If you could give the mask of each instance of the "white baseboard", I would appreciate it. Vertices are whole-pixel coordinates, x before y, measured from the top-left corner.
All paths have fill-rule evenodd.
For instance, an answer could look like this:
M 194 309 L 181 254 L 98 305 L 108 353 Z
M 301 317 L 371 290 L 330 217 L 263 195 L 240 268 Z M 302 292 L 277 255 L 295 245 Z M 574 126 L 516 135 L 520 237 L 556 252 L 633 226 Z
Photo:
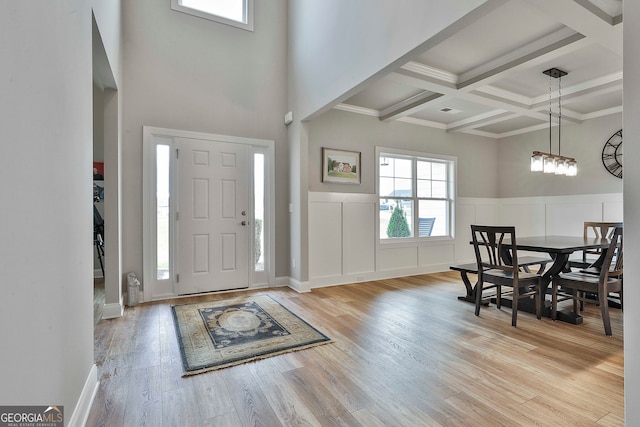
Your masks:
M 381 270 L 376 272 L 370 272 L 354 274 L 331 276 L 311 279 L 308 283 L 309 289 L 319 288 L 340 285 L 379 280 L 384 280 L 394 278 L 442 272 L 450 270 L 448 266 L 459 263 L 452 262 L 443 264 L 441 263 L 418 267 L 385 270 Z M 476 259 L 469 261 L 474 263 Z
M 102 319 L 109 319 L 122 317 L 124 314 L 124 302 L 121 296 L 120 302 L 116 303 L 104 304 L 103 309 Z
M 85 426 L 93 402 L 98 389 L 99 383 L 97 379 L 98 375 L 97 367 L 94 363 L 91 368 L 75 408 L 67 424 L 68 427 L 81 427 Z
M 271 283 L 271 287 L 286 287 L 290 285 L 290 278 L 287 276 L 283 276 L 285 277 L 279 277 L 275 278 L 275 281 L 272 285 Z
M 310 283 L 309 281 L 303 282 L 297 280 L 293 278 L 289 277 L 289 282 L 288 286 L 294 290 L 300 293 L 304 293 L 312 291 L 311 290 Z

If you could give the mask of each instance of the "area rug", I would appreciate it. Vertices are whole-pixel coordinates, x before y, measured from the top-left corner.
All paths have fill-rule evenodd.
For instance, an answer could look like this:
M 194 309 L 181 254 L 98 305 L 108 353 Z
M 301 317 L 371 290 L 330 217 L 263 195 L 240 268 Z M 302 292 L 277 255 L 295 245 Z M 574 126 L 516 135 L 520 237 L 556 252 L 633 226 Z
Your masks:
M 184 376 L 194 375 L 292 351 L 299 350 L 330 342 L 330 339 L 270 297 L 262 295 L 244 297 L 203 303 L 171 306 L 183 363 Z

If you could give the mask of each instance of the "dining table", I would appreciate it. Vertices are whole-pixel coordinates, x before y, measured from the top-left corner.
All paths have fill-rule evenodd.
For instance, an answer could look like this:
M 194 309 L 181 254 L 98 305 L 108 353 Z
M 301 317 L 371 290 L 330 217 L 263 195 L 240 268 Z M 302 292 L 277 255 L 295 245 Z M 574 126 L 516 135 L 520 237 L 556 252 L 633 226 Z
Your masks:
M 602 249 L 602 255 L 594 264 L 601 264 L 609 244 L 608 239 L 596 237 L 585 237 L 554 235 L 546 235 L 542 236 L 516 237 L 516 247 L 518 251 L 525 251 L 549 254 L 554 262 L 547 268 L 541 276 L 541 285 L 543 289 L 543 295 L 547 294 L 554 277 L 563 272 L 569 271 L 568 262 L 572 253 L 592 249 Z M 558 310 L 558 320 L 576 324 L 582 323 L 582 316 L 567 310 Z M 535 302 L 531 300 L 523 300 L 517 305 L 520 310 L 535 313 Z M 551 317 L 551 301 L 545 299 L 542 306 L 542 316 Z M 504 260 L 510 263 L 511 259 L 511 253 L 503 252 L 502 256 Z M 508 305 L 511 301 L 503 301 L 503 305 Z

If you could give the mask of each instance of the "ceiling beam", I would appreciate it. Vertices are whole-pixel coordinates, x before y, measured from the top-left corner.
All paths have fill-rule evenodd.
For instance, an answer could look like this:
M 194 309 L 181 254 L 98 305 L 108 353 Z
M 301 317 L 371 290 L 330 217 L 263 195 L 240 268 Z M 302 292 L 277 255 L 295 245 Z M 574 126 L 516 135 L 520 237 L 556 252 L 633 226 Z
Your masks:
M 457 86 L 460 90 L 469 86 L 476 87 L 483 85 L 489 84 L 502 77 L 505 73 L 510 72 L 522 67 L 526 66 L 530 67 L 535 60 L 539 63 L 548 61 L 550 57 L 558 56 L 560 53 L 566 54 L 567 49 L 562 49 L 569 47 L 570 50 L 576 50 L 580 45 L 575 43 L 584 39 L 583 35 L 566 28 L 562 28 L 535 41 L 512 51 L 500 57 L 496 58 L 481 65 L 460 75 Z
M 408 116 L 424 108 L 424 105 L 429 103 L 443 96 L 441 93 L 434 93 L 429 91 L 425 91 L 398 103 L 381 111 L 380 116 L 380 121 L 390 121 L 401 117 Z
M 512 112 L 504 110 L 493 110 L 493 111 L 451 123 L 447 127 L 447 132 L 458 132 L 473 128 L 477 128 L 504 121 L 519 116 Z

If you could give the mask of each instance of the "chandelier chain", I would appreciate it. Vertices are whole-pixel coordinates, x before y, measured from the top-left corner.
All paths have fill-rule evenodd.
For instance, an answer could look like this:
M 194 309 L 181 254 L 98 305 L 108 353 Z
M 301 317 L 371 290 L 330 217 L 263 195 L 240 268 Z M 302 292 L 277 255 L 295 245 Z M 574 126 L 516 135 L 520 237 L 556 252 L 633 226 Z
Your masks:
M 562 98 L 561 91 L 561 83 L 562 77 L 561 75 L 558 79 L 558 154 L 560 157 L 561 153 L 561 125 L 562 115 L 561 96 Z
M 550 74 L 548 79 L 549 85 L 549 152 L 551 155 L 552 151 L 552 78 Z

